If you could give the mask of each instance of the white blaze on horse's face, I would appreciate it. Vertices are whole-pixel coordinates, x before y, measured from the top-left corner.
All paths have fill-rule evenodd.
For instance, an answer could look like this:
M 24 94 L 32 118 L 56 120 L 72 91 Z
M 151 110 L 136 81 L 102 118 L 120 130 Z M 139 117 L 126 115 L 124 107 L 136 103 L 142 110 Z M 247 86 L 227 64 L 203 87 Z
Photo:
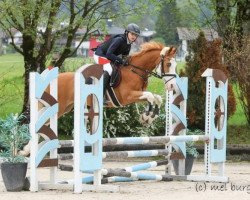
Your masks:
M 176 78 L 172 76 L 166 76 L 164 77 L 163 78 L 166 84 L 165 85 L 165 89 L 170 91 L 171 90 L 175 89 L 171 86 L 175 85 L 176 81 Z M 176 68 L 177 64 L 174 58 L 171 58 L 170 62 L 171 64 L 171 66 L 170 66 L 168 74 L 176 74 Z
M 169 62 L 166 62 L 165 60 L 165 63 L 169 63 L 170 62 L 170 64 L 172 65 L 168 66 L 168 72 L 166 72 L 167 70 L 165 69 L 164 68 L 164 73 L 167 74 L 176 74 L 176 68 L 177 64 L 174 58 L 173 59 L 172 57 Z M 175 78 L 172 77 L 174 76 L 164 76 L 163 79 L 164 79 L 166 84 L 165 86 L 167 90 L 171 90 L 171 85 L 175 83 Z M 160 55 L 164 57 L 165 57 L 167 53 L 170 49 L 169 47 L 164 47 L 161 52 Z M 161 67 L 162 63 L 160 62 L 156 69 L 156 73 L 161 76 L 162 75 L 162 71 Z M 165 65 L 164 67 L 166 67 L 166 64 Z
M 168 52 L 170 48 L 169 47 L 165 47 L 161 50 L 160 55 L 161 57 L 165 57 L 167 52 Z M 156 72 L 160 77 L 162 74 L 161 67 L 162 63 L 160 62 L 158 66 L 156 68 Z

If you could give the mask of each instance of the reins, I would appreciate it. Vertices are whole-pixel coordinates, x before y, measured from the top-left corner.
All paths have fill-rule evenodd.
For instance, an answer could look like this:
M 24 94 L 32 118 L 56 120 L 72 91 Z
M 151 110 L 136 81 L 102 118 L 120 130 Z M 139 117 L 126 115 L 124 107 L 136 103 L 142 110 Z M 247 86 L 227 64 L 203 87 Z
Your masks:
M 137 69 L 142 71 L 147 74 L 147 75 L 146 79 L 147 78 L 151 76 L 153 76 L 160 79 L 163 78 L 161 76 L 154 72 L 152 72 L 148 70 L 142 69 L 141 67 L 134 65 L 130 63 L 129 62 L 129 66 L 131 66 Z M 131 69 L 131 71 L 137 74 L 138 75 L 139 75 L 135 70 Z
M 165 84 L 171 80 L 176 77 L 176 74 L 166 74 L 164 71 L 164 56 L 161 56 L 161 62 L 160 60 L 161 70 L 161 75 L 159 75 L 156 73 L 155 72 L 143 69 L 140 67 L 133 64 L 129 63 L 129 67 L 130 66 L 134 67 L 130 69 L 131 71 L 141 77 L 144 81 L 144 82 L 148 82 L 147 81 L 150 76 L 153 76 L 159 79 L 163 79 L 162 78 L 167 76 L 171 76 L 172 78 L 168 79 L 170 80 L 165 81 Z M 135 68 L 142 71 L 147 75 L 145 76 L 144 76 L 140 74 L 133 69 L 134 68 Z

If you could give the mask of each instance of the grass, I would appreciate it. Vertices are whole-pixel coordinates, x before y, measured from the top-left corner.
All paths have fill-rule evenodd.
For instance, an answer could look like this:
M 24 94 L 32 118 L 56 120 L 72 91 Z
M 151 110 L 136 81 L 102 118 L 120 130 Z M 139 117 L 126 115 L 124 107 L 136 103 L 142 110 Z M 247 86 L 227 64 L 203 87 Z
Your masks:
M 235 85 L 237 84 L 233 85 L 234 94 L 236 95 L 236 111 L 233 116 L 229 118 L 228 123 L 228 124 L 233 125 L 238 125 L 238 126 L 242 125 L 246 125 L 247 123 L 246 117 L 245 117 L 243 109 L 240 103 L 239 96 L 240 95 L 236 92 L 238 89 L 237 85 Z
M 8 54 L 10 55 L 6 55 L 0 56 L 0 110 L 0 117 L 4 117 L 10 113 L 20 113 L 22 108 L 23 98 L 23 86 L 24 82 L 22 76 L 24 72 L 23 64 L 24 66 L 23 57 L 18 54 Z
M 23 66 L 24 62 L 22 57 L 18 54 L 11 54 L 5 55 L 0 56 L 0 113 L 0 117 L 4 117 L 11 112 L 14 113 L 20 112 L 22 107 L 23 93 L 23 80 L 22 76 L 24 71 Z M 228 126 L 245 126 L 247 123 L 241 106 L 237 98 L 237 108 L 235 113 L 228 121 Z M 83 65 L 87 63 L 93 63 L 93 59 L 87 59 L 85 60 L 81 58 L 68 58 L 64 64 L 65 68 L 69 71 L 75 71 L 78 67 Z M 162 97 L 164 97 L 164 85 L 162 80 L 152 77 L 150 77 L 149 81 L 148 90 L 154 93 L 161 94 Z M 186 63 L 180 62 L 182 63 L 178 63 L 178 71 L 184 67 Z M 234 87 L 234 91 L 238 88 Z

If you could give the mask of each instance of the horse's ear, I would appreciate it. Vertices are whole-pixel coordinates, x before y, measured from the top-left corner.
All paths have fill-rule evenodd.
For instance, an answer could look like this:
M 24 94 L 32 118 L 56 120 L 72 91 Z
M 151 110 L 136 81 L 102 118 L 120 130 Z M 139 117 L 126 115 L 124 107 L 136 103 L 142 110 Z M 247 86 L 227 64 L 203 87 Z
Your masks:
M 173 46 L 171 46 L 168 52 L 169 57 L 170 56 L 175 55 L 175 54 L 177 50 L 178 49 Z

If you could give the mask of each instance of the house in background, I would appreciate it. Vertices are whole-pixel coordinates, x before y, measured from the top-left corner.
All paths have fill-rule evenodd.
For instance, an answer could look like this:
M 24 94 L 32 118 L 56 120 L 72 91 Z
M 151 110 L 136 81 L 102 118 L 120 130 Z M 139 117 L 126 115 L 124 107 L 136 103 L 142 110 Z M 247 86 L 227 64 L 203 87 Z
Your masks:
M 11 28 L 11 32 L 14 37 L 13 38 L 14 42 L 17 46 L 21 46 L 22 42 L 23 42 L 22 33 L 16 29 L 15 28 Z M 11 37 L 9 37 L 7 38 L 7 42 L 8 44 L 12 43 L 12 41 Z
M 197 30 L 189 28 L 179 27 L 177 27 L 177 35 L 179 42 L 178 50 L 177 52 L 176 59 L 180 61 L 184 61 L 186 56 L 189 55 L 189 45 L 190 41 L 195 40 L 198 36 L 201 31 L 204 32 L 205 38 L 209 41 L 211 41 L 219 37 L 218 33 L 213 29 L 205 29 Z
M 83 41 L 80 45 L 80 40 L 81 42 L 82 38 L 86 32 L 86 28 L 81 28 L 77 30 L 75 38 L 73 39 L 72 46 L 70 47 L 75 48 L 79 46 L 76 53 L 77 56 L 88 57 L 93 57 L 93 53 L 95 53 L 90 49 L 98 47 L 97 46 L 102 42 L 107 40 L 111 37 L 118 34 L 124 34 L 125 30 L 124 28 L 119 28 L 121 27 L 114 26 L 111 20 L 108 20 L 106 31 L 98 30 L 93 31 L 89 38 L 85 41 Z M 137 38 L 136 42 L 132 44 L 131 52 L 137 51 L 138 50 L 140 45 L 145 42 L 150 41 L 155 34 L 156 33 L 155 31 L 143 30 L 142 32 L 141 30 L 141 35 Z M 14 42 L 19 47 L 22 43 L 22 33 L 16 29 L 12 28 L 11 31 L 13 36 Z M 59 48 L 65 45 L 67 41 L 67 39 L 66 35 L 56 40 L 55 44 L 56 48 Z M 12 41 L 11 37 L 8 35 L 6 35 L 2 37 L 4 37 L 5 45 L 9 45 Z M 38 32 L 44 32 L 46 28 L 42 27 L 38 27 Z M 62 23 L 61 24 L 61 28 L 62 28 L 68 24 Z

